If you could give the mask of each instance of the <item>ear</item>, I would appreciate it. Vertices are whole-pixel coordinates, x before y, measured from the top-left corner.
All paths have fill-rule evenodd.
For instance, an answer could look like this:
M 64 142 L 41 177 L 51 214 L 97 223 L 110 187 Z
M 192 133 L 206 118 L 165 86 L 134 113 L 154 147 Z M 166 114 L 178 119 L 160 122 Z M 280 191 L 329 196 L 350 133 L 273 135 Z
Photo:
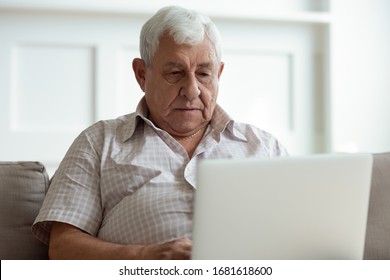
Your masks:
M 132 63 L 132 67 L 135 75 L 135 77 L 139 85 L 143 92 L 145 92 L 145 82 L 146 66 L 145 61 L 139 58 L 135 58 Z
M 221 62 L 220 65 L 220 67 L 218 71 L 218 79 L 220 79 L 220 77 L 223 71 L 224 67 L 224 62 Z

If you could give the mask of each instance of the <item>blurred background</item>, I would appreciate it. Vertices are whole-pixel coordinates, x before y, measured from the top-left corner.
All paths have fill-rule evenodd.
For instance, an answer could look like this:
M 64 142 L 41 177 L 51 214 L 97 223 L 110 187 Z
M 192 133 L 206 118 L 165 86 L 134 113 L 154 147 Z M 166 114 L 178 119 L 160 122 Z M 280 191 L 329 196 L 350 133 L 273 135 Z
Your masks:
M 272 133 L 282 141 L 292 155 L 341 152 L 379 152 L 390 151 L 390 22 L 390 1 L 384 0 L 199 0 L 151 0 L 147 1 L 129 0 L 16 0 L 0 1 L 0 161 L 33 160 L 44 162 L 51 176 L 75 137 L 84 129 L 98 120 L 114 118 L 134 111 L 142 93 L 135 81 L 131 67 L 132 58 L 139 57 L 138 45 L 139 33 L 143 23 L 161 7 L 174 4 L 200 11 L 210 16 L 220 29 L 223 41 L 223 59 L 225 66 L 220 85 L 219 102 L 236 120 L 253 124 Z

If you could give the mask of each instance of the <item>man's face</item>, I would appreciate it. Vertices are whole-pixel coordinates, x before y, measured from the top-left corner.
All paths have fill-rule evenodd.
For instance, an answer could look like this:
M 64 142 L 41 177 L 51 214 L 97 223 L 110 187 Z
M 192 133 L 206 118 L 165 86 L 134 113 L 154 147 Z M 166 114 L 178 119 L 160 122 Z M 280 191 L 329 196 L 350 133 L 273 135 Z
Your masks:
M 166 36 L 161 39 L 158 49 L 154 57 L 150 68 L 144 66 L 144 81 L 139 82 L 145 93 L 146 100 L 149 110 L 151 120 L 160 128 L 175 136 L 185 136 L 194 133 L 209 122 L 212 116 L 217 101 L 219 79 L 223 69 L 223 64 L 218 61 L 215 52 L 214 46 L 207 37 L 200 44 L 192 46 L 188 45 L 178 45 L 170 38 Z

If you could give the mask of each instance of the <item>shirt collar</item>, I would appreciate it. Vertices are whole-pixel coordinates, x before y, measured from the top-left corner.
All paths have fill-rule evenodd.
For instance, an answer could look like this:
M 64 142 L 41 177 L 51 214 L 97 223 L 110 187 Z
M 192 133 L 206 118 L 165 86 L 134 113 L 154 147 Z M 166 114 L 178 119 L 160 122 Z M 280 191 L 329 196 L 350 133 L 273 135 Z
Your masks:
M 217 131 L 221 134 L 222 133 L 226 130 L 228 132 L 235 138 L 242 141 L 246 142 L 248 141 L 244 134 L 235 128 L 235 122 L 226 111 L 223 110 L 222 107 L 217 104 L 215 108 L 214 113 L 212 119 L 210 123 L 211 127 Z
M 155 125 L 147 118 L 149 110 L 145 101 L 145 97 L 143 97 L 138 104 L 135 112 L 131 114 L 124 116 L 122 134 L 122 141 L 124 142 L 131 138 L 136 128 L 141 120 L 142 120 L 149 125 L 155 128 Z M 220 134 L 226 130 L 234 137 L 242 141 L 247 142 L 247 138 L 239 130 L 235 129 L 234 120 L 217 104 L 214 111 L 212 118 L 210 122 L 210 126 Z
M 148 108 L 145 99 L 145 97 L 143 97 L 138 104 L 135 112 L 128 115 L 123 116 L 122 135 L 122 142 L 126 142 L 128 140 L 132 137 L 134 133 L 136 128 L 141 120 L 142 120 L 153 125 L 150 120 L 147 119 L 148 113 Z

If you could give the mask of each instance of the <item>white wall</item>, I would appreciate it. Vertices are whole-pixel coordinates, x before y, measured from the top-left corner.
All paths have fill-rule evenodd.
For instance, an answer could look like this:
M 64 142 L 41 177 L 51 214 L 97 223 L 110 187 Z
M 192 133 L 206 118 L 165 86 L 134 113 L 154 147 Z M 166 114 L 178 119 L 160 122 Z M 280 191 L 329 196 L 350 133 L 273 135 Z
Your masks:
M 53 172 L 73 139 L 82 129 L 100 119 L 112 118 L 133 111 L 142 94 L 135 81 L 131 69 L 131 60 L 138 55 L 138 35 L 143 22 L 162 5 L 178 4 L 207 13 L 214 19 L 221 31 L 224 42 L 225 71 L 221 83 L 219 102 L 238 120 L 254 124 L 273 133 L 284 142 L 291 154 L 305 154 L 326 152 L 365 151 L 369 152 L 390 150 L 390 114 L 387 109 L 390 88 L 388 76 L 390 64 L 388 20 L 389 0 L 323 0 L 227 1 L 223 0 L 175 1 L 113 1 L 91 0 L 67 1 L 22 0 L 0 1 L 0 160 L 41 160 Z
M 390 89 L 390 0 L 344 0 L 342 1 L 333 1 L 332 10 L 333 19 L 332 24 L 331 66 L 332 84 L 331 90 L 332 94 L 331 103 L 331 146 L 334 151 L 363 152 L 379 152 L 390 151 Z

